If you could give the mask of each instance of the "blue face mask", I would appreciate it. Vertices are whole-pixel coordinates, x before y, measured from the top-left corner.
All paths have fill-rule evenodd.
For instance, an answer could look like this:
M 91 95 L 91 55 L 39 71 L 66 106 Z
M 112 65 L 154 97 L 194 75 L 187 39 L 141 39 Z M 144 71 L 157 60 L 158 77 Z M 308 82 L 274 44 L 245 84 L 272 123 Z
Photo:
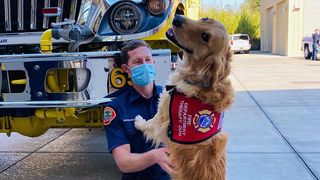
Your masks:
M 131 77 L 134 83 L 140 86 L 145 86 L 147 85 L 154 80 L 155 74 L 154 64 L 141 64 L 141 65 L 134 67 L 131 69 L 132 73 L 132 77 Z

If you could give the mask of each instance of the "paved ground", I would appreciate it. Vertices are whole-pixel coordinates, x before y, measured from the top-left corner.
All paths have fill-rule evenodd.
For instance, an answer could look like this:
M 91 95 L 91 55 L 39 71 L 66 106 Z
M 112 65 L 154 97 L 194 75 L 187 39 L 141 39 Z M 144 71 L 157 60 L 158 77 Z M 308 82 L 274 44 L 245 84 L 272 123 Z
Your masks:
M 232 79 L 236 92 L 236 101 L 232 109 L 227 112 L 224 126 L 230 137 L 227 150 L 228 165 L 227 170 L 227 180 L 299 180 L 320 179 L 320 173 L 320 61 L 306 61 L 301 58 L 289 58 L 269 55 L 257 54 L 242 55 L 235 55 L 233 66 Z M 15 133 L 8 139 L 4 134 L 0 134 L 0 179 L 109 179 L 120 179 L 120 175 L 111 156 L 107 153 L 104 132 L 100 129 L 94 129 L 90 131 L 86 129 L 55 129 L 38 138 L 27 138 Z

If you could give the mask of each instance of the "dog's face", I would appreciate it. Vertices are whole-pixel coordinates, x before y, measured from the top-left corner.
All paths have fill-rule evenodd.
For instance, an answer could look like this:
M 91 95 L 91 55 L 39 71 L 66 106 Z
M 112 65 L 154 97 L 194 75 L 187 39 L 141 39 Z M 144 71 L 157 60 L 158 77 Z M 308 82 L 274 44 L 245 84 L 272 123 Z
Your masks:
M 205 18 L 198 20 L 199 21 L 192 20 L 184 16 L 178 15 L 173 19 L 172 28 L 168 30 L 166 34 L 167 38 L 179 47 L 184 50 L 187 55 L 192 57 L 192 59 L 200 60 L 205 59 L 209 56 L 222 52 L 226 53 L 228 49 L 229 45 L 229 41 L 228 34 L 223 24 L 213 19 Z

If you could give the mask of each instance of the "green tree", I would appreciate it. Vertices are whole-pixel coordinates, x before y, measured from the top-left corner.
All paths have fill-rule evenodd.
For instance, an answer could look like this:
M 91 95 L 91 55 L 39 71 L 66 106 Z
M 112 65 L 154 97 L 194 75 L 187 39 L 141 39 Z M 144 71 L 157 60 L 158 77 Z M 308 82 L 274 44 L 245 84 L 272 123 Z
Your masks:
M 240 11 L 240 18 L 238 24 L 237 30 L 235 30 L 239 33 L 243 33 L 250 34 L 248 35 L 252 38 L 260 38 L 260 0 L 246 0 L 244 4 L 241 6 Z
M 216 19 L 224 24 L 229 34 L 241 33 L 248 34 L 252 40 L 253 44 L 253 49 L 259 49 L 260 39 L 260 0 L 246 0 L 242 5 L 238 11 L 234 11 L 234 10 L 229 8 L 227 9 L 217 9 L 213 7 L 209 7 L 202 8 L 205 10 L 199 15 L 202 17 L 208 17 Z
M 260 19 L 257 19 L 257 17 L 256 13 L 250 13 L 245 11 L 241 13 L 237 28 L 235 32 L 238 33 L 243 33 L 247 34 L 252 38 L 259 38 L 260 36 Z
M 230 9 L 226 10 L 222 9 L 223 10 L 219 10 L 215 8 L 211 8 L 209 9 L 201 12 L 200 16 L 202 17 L 206 17 L 213 18 L 219 21 L 224 24 L 229 34 L 234 34 L 237 28 L 239 19 L 239 14 L 235 12 Z
M 248 0 L 243 4 L 248 6 L 246 7 L 253 11 L 260 11 L 260 0 Z

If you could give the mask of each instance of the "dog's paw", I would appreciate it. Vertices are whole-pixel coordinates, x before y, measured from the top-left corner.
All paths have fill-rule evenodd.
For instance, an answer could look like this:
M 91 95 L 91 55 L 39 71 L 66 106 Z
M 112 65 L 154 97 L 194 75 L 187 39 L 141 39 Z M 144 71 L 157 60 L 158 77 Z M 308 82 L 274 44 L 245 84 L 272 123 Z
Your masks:
M 135 118 L 135 125 L 136 129 L 141 130 L 139 131 L 143 131 L 145 128 L 146 120 L 144 119 L 139 115 L 138 114 Z

